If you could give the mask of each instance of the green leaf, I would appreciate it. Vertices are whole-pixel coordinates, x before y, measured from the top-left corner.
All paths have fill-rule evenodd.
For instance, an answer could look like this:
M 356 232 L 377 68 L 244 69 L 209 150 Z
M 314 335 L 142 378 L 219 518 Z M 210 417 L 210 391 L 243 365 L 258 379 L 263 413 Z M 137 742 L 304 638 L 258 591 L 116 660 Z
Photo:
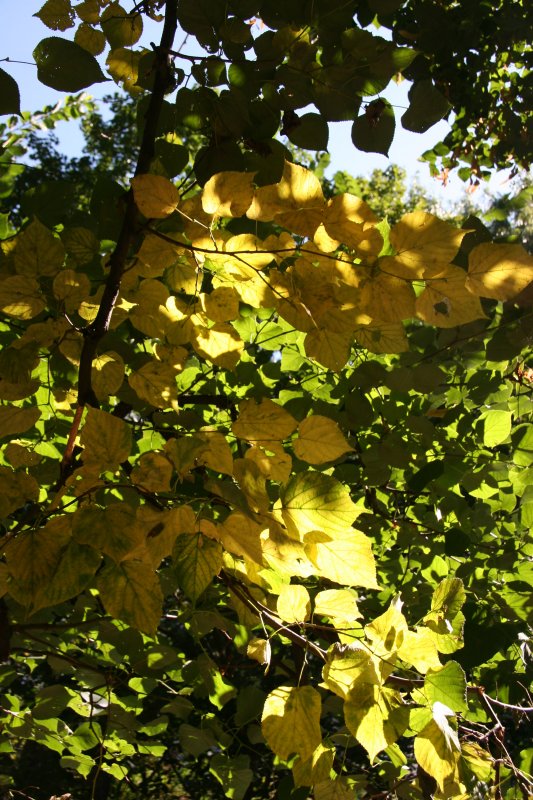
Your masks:
M 356 148 L 365 152 L 374 152 L 387 155 L 394 137 L 395 127 L 395 121 L 394 112 L 391 105 L 386 101 L 379 99 L 369 104 L 366 108 L 365 112 L 356 119 L 352 127 L 352 141 Z
M 38 78 L 43 84 L 59 91 L 72 92 L 77 92 L 95 83 L 107 81 L 96 59 L 83 48 L 71 41 L 57 37 L 49 37 L 40 41 L 32 53 L 38 68 Z
M 7 72 L 0 68 L 0 115 L 9 114 L 16 114 L 20 115 L 20 95 L 17 83 Z
M 416 692 L 415 702 L 425 703 L 431 706 L 437 701 L 445 705 L 452 710 L 458 712 L 466 712 L 468 708 L 466 698 L 467 686 L 465 673 L 457 662 L 449 661 L 441 668 L 437 670 L 428 670 L 424 682 L 424 688 Z
M 312 150 L 326 150 L 329 136 L 329 130 L 327 122 L 320 114 L 308 113 L 299 118 L 296 124 L 290 128 L 287 134 L 290 141 L 296 146 Z
M 174 570 L 179 584 L 185 593 L 194 603 L 209 585 L 222 567 L 222 549 L 219 543 L 198 533 L 180 535 L 175 542 L 173 553 L 173 560 Z
M 509 436 L 511 432 L 512 419 L 512 415 L 510 411 L 498 410 L 490 410 L 483 415 L 483 442 L 486 447 L 494 447 L 504 442 Z
M 451 105 L 441 92 L 434 86 L 431 80 L 422 80 L 414 83 L 409 92 L 410 106 L 401 118 L 402 126 L 407 130 L 419 133 L 424 132 L 446 115 L 451 108 Z
M 159 624 L 162 612 L 163 597 L 158 576 L 151 570 L 150 565 L 143 561 L 135 559 L 130 559 L 117 564 L 110 565 L 100 574 L 97 585 L 104 606 L 107 612 L 113 616 L 126 622 L 141 631 L 150 634 L 154 634 Z

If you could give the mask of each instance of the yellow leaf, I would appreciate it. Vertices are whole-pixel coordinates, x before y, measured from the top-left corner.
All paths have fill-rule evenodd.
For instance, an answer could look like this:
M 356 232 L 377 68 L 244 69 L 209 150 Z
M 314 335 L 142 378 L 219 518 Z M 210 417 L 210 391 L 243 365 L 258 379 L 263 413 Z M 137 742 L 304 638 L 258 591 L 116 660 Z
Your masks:
M 331 619 L 340 619 L 346 621 L 353 621 L 362 617 L 358 609 L 354 592 L 348 589 L 331 589 L 318 592 L 315 598 L 314 605 L 314 614 L 325 616 Z
M 271 442 L 264 448 L 257 446 L 252 447 L 246 451 L 245 458 L 254 461 L 259 467 L 261 471 L 268 479 L 282 483 L 284 483 L 289 479 L 292 469 L 292 458 L 284 449 L 282 444 L 277 442 Z
M 331 746 L 326 746 L 321 743 L 307 760 L 299 758 L 293 766 L 293 777 L 295 786 L 311 786 L 315 784 L 324 782 L 329 779 L 335 755 L 335 749 Z
M 424 674 L 430 669 L 437 669 L 441 666 L 434 634 L 429 629 L 422 627 L 418 627 L 416 632 L 408 631 L 405 632 L 403 641 L 398 651 L 399 657 L 408 664 L 413 665 L 417 671 Z
M 11 468 L 4 466 L 0 466 L 0 518 L 6 518 L 14 511 L 31 501 L 36 501 L 39 496 L 39 487 L 37 482 L 34 477 L 29 475 L 24 472 L 14 472 Z
M 122 385 L 124 374 L 124 363 L 121 356 L 117 353 L 113 351 L 109 351 L 96 356 L 93 361 L 92 370 L 92 387 L 99 401 L 104 401 L 110 396 L 115 395 L 119 390 Z
M 238 512 L 234 512 L 228 516 L 224 522 L 217 529 L 217 536 L 225 549 L 238 557 L 244 558 L 252 561 L 259 565 L 263 565 L 263 556 L 261 540 L 261 533 L 263 529 L 260 525 L 250 518 Z
M 55 237 L 52 232 L 36 219 L 17 236 L 14 257 L 15 268 L 18 274 L 29 277 L 44 276 L 52 276 L 59 272 L 63 264 L 65 252 L 61 239 Z
M 34 407 L 29 407 L 21 408 L 14 406 L 0 406 L 0 438 L 11 436 L 25 432 L 32 428 L 41 415 L 41 409 Z
M 137 273 L 147 278 L 155 278 L 160 276 L 170 267 L 175 264 L 180 256 L 180 252 L 179 247 L 150 233 L 145 236 L 137 255 L 138 263 L 136 266 Z
M 422 768 L 435 779 L 440 788 L 444 791 L 444 785 L 447 779 L 456 773 L 461 748 L 456 732 L 451 726 L 447 718 L 454 715 L 445 705 L 437 701 L 433 705 L 433 718 L 415 738 L 414 747 L 415 758 Z
M 206 446 L 198 457 L 198 462 L 217 472 L 229 475 L 233 475 L 233 459 L 231 449 L 225 436 L 222 434 L 210 429 L 205 429 L 195 434 L 195 438 L 203 442 Z
M 305 535 L 305 550 L 306 554 L 315 567 L 316 574 L 342 585 L 353 586 L 360 586 L 373 589 L 378 589 L 375 561 L 372 553 L 370 540 L 366 535 L 355 529 L 349 529 L 341 533 L 333 533 L 331 537 L 318 531 L 312 531 Z
M 210 293 L 201 295 L 202 306 L 208 318 L 216 322 L 224 322 L 237 319 L 239 316 L 239 296 L 235 288 L 231 286 L 219 286 Z
M 183 479 L 191 470 L 200 465 L 200 459 L 206 448 L 206 444 L 204 440 L 195 436 L 181 436 L 183 437 L 169 439 L 165 444 L 164 449 L 166 453 L 172 462 L 180 478 Z
M 271 658 L 271 646 L 269 640 L 257 638 L 252 638 L 247 645 L 247 654 L 249 658 L 254 660 L 261 664 L 269 665 Z
M 77 310 L 81 303 L 89 297 L 91 289 L 90 281 L 84 273 L 78 273 L 71 269 L 64 269 L 55 276 L 53 283 L 53 291 L 56 298 L 62 302 L 67 313 L 71 313 Z
M 407 715 L 403 713 L 401 696 L 393 690 L 373 684 L 356 681 L 349 690 L 344 705 L 344 713 L 346 724 L 351 733 L 368 752 L 371 764 L 377 754 L 395 742 L 404 731 L 407 721 Z
M 53 30 L 59 30 L 63 31 L 74 26 L 74 14 L 69 0 L 47 0 L 37 13 L 33 15 L 39 18 L 47 27 Z
M 495 244 L 485 243 L 473 248 L 469 255 L 469 265 L 466 286 L 473 294 L 504 301 L 514 299 L 533 279 L 533 259 L 520 244 Z
M 143 454 L 140 458 L 138 463 L 131 473 L 131 480 L 135 484 L 150 492 L 170 492 L 170 482 L 173 471 L 173 467 L 168 458 L 159 453 L 151 451 Z
M 80 544 L 87 544 L 94 548 L 98 553 L 107 555 L 118 563 L 129 557 L 143 545 L 145 538 L 144 531 L 137 523 L 134 509 L 125 503 L 113 503 L 104 509 L 94 505 L 83 506 L 74 514 L 72 522 L 74 539 Z
M 424 275 L 426 271 L 434 265 L 448 262 L 453 259 L 467 231 L 456 228 L 450 224 L 424 211 L 414 211 L 403 216 L 390 232 L 390 241 L 396 252 L 395 257 L 385 257 L 380 263 L 380 268 L 389 274 L 411 280 Z
M 267 511 L 270 505 L 270 501 L 266 489 L 266 480 L 258 465 L 249 459 L 237 459 L 234 463 L 234 477 L 244 494 L 251 510 L 257 513 L 263 513 Z
M 97 585 L 103 605 L 107 613 L 114 617 L 122 620 L 133 627 L 147 634 L 154 635 L 158 627 L 162 611 L 163 597 L 158 576 L 152 570 L 149 562 L 138 559 L 130 559 L 108 566 L 99 576 Z
M 356 681 L 365 684 L 379 684 L 380 680 L 376 671 L 375 661 L 372 657 L 368 648 L 356 641 L 352 644 L 343 646 L 336 644 L 328 651 L 326 664 L 323 669 L 322 677 L 325 683 L 330 690 L 343 699 L 345 699 L 351 687 Z
M 110 75 L 117 84 L 122 82 L 125 90 L 134 95 L 140 93 L 141 89 L 137 86 L 139 63 L 142 55 L 142 51 L 123 47 L 116 47 L 109 52 L 106 61 L 106 65 Z
M 311 608 L 311 602 L 309 593 L 305 587 L 297 584 L 283 585 L 277 601 L 277 612 L 280 618 L 286 622 L 290 623 L 303 622 L 309 619 Z
M 322 740 L 320 728 L 321 700 L 319 692 L 310 686 L 294 687 L 281 686 L 270 693 L 265 702 L 262 718 L 262 731 L 268 745 L 276 755 L 286 761 L 293 752 L 305 760 L 314 752 Z
M 394 656 L 402 644 L 408 629 L 406 620 L 401 611 L 402 604 L 400 600 L 396 599 L 391 602 L 388 610 L 365 626 L 365 633 L 371 644 L 371 648 L 373 655 L 387 657 Z M 390 661 L 390 657 L 386 660 Z
M 74 38 L 75 43 L 82 47 L 94 56 L 100 55 L 106 47 L 106 40 L 104 35 L 101 31 L 94 28 L 90 25 L 82 22 L 79 26 L 75 33 Z
M 302 543 L 284 535 L 282 527 L 271 524 L 269 528 L 261 533 L 261 545 L 264 561 L 278 574 L 290 577 L 309 577 L 314 571 L 313 567 L 307 558 Z
M 318 327 L 309 331 L 305 338 L 305 350 L 307 355 L 312 358 L 325 367 L 339 373 L 346 364 L 349 358 L 352 338 L 350 334 L 338 332 L 334 332 L 324 327 Z
M 330 252 L 336 249 L 341 243 L 356 251 L 361 258 L 375 258 L 383 247 L 383 240 L 381 235 L 375 227 L 378 219 L 367 204 L 359 198 L 346 192 L 335 196 L 329 200 L 322 223 L 315 232 L 314 240 L 318 247 L 326 252 Z
M 85 22 L 93 24 L 98 23 L 100 15 L 100 6 L 98 0 L 84 0 L 80 4 L 76 5 L 75 10 L 78 17 Z
M 444 269 L 432 274 L 430 278 L 426 278 L 426 287 L 416 300 L 416 315 L 428 324 L 444 328 L 465 324 L 473 320 L 486 317 L 481 306 L 479 298 L 470 293 L 466 288 L 467 274 L 460 268 L 449 264 Z
M 246 213 L 252 201 L 254 193 L 254 173 L 228 171 L 213 175 L 205 184 L 202 194 L 202 208 L 208 214 L 221 217 L 241 217 Z
M 346 779 L 338 776 L 335 780 L 329 779 L 326 781 L 318 783 L 314 786 L 314 792 L 313 794 L 314 800 L 357 800 L 358 796 L 353 788 L 350 787 Z
M 39 453 L 35 452 L 29 444 L 26 446 L 18 442 L 12 441 L 4 447 L 4 455 L 7 461 L 16 469 L 22 467 L 34 466 L 40 462 L 42 457 Z
M 139 210 L 145 217 L 150 218 L 162 219 L 171 214 L 177 208 L 179 201 L 179 194 L 177 189 L 167 178 L 158 175 L 142 174 L 133 178 L 131 182 L 134 196 L 135 202 Z
M 335 460 L 354 449 L 346 441 L 336 422 L 330 418 L 319 415 L 311 415 L 301 422 L 298 427 L 298 438 L 293 441 L 294 455 L 310 464 L 322 464 Z
M 239 406 L 239 416 L 232 426 L 233 433 L 240 439 L 263 444 L 268 447 L 269 441 L 279 442 L 289 437 L 297 427 L 297 421 L 283 407 L 264 397 L 258 405 L 253 399 L 243 401 Z
M 233 370 L 239 361 L 244 348 L 243 342 L 233 327 L 227 323 L 221 322 L 210 328 L 195 328 L 192 343 L 194 348 L 199 355 L 226 369 Z
M 185 534 L 178 537 L 173 547 L 173 569 L 179 584 L 189 599 L 195 602 L 210 584 L 222 567 L 223 563 L 222 554 L 222 549 L 219 543 L 203 536 L 200 532 Z
M 100 410 L 89 408 L 80 437 L 80 444 L 84 449 L 83 459 L 85 465 L 97 466 L 102 471 L 115 471 L 123 461 L 128 458 L 131 448 L 131 433 L 128 424 L 119 418 Z
M 165 276 L 166 282 L 171 289 L 176 292 L 183 292 L 187 294 L 196 294 L 199 287 L 198 265 L 186 256 L 180 256 L 177 262 L 168 268 Z
M 100 243 L 91 230 L 81 227 L 68 227 L 61 233 L 61 239 L 68 255 L 73 257 L 77 265 L 83 266 L 90 263 L 98 255 L 100 247 Z
M 153 568 L 157 569 L 163 559 L 171 554 L 176 539 L 181 533 L 193 534 L 198 528 L 194 512 L 191 507 L 186 505 L 175 507 L 163 512 L 147 505 L 138 507 L 136 516 L 138 524 L 145 534 L 145 542 Z
M 136 11 L 129 13 L 117 2 L 112 2 L 106 7 L 101 16 L 100 20 L 102 29 L 107 39 L 112 47 L 123 46 L 128 47 L 136 43 L 142 34 L 143 28 L 143 19 L 142 15 Z
M 157 408 L 177 408 L 177 389 L 175 372 L 172 367 L 159 361 L 152 360 L 143 365 L 140 369 L 130 375 L 128 381 L 131 387 L 142 400 Z
M 281 497 L 276 506 L 276 512 L 287 528 L 287 533 L 295 539 L 303 540 L 305 534 L 311 531 L 322 531 L 332 537 L 341 538 L 343 534 L 350 535 L 355 532 L 350 527 L 361 511 L 351 500 L 348 489 L 331 476 L 316 472 L 306 472 L 294 475 L 281 493 Z
M 358 343 L 369 351 L 376 354 L 387 353 L 397 353 L 406 352 L 409 348 L 409 346 L 403 325 L 399 322 L 395 323 L 387 323 L 377 322 L 361 326 L 355 332 L 355 337 Z
M 325 208 L 325 201 L 320 183 L 316 176 L 311 172 L 302 167 L 286 161 L 282 179 L 277 184 L 260 187 L 255 190 L 254 198 L 247 212 L 247 218 L 264 221 L 275 221 L 289 230 L 299 235 L 312 237 L 317 227 L 321 224 Z
M 359 290 L 359 309 L 370 316 L 373 320 L 386 323 L 393 323 L 412 318 L 415 314 L 415 294 L 411 284 L 405 280 L 386 274 L 382 271 L 376 275 L 369 277 L 361 282 Z
M 14 317 L 23 320 L 28 320 L 40 314 L 46 306 L 39 284 L 34 278 L 21 275 L 14 275 L 8 277 L 0 282 L 0 310 L 8 316 Z

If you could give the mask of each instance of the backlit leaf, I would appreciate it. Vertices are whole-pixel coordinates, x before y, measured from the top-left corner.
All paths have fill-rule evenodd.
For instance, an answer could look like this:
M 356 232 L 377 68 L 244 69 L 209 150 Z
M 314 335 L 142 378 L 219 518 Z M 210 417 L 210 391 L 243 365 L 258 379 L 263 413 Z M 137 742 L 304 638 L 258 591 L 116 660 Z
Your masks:
M 326 463 L 332 461 L 353 450 L 344 437 L 336 422 L 330 418 L 319 415 L 311 415 L 298 425 L 298 437 L 293 444 L 295 455 L 299 458 L 313 465 Z
M 133 178 L 131 182 L 134 196 L 135 202 L 139 210 L 145 217 L 158 219 L 164 218 L 173 212 L 177 208 L 179 201 L 179 194 L 177 189 L 168 179 L 158 175 L 142 174 Z
M 486 243 L 474 247 L 469 256 L 468 276 L 466 284 L 468 289 L 476 295 L 492 298 L 498 300 L 513 300 L 533 279 L 533 259 L 520 244 L 490 244 Z
M 443 791 L 446 779 L 455 773 L 460 752 L 460 746 L 457 734 L 448 721 L 448 716 L 453 716 L 453 712 L 440 702 L 434 702 L 433 707 L 433 718 L 415 739 L 414 748 L 416 760 L 424 770 L 436 780 L 439 786 Z
M 297 427 L 297 421 L 281 406 L 264 397 L 259 404 L 252 400 L 244 400 L 239 407 L 239 416 L 232 426 L 233 433 L 239 438 L 252 442 L 268 444 L 269 441 L 282 441 L 291 435 Z
M 240 217 L 246 213 L 252 201 L 254 193 L 253 183 L 254 173 L 232 172 L 222 172 L 212 176 L 204 186 L 202 194 L 202 207 L 205 212 L 215 216 L 228 217 Z
M 262 718 L 262 732 L 269 746 L 281 759 L 286 760 L 292 753 L 296 753 L 304 760 L 312 754 L 321 742 L 322 738 L 320 728 L 321 700 L 319 692 L 311 686 L 292 687 L 280 686 L 269 694 L 265 702 Z
M 90 407 L 80 436 L 80 445 L 84 447 L 84 464 L 97 466 L 101 471 L 117 469 L 120 463 L 128 458 L 131 448 L 131 435 L 129 425 L 119 418 L 108 413 Z
M 294 475 L 282 492 L 278 506 L 280 515 L 290 536 L 302 540 L 307 532 L 314 531 L 321 531 L 334 538 L 348 531 L 361 510 L 353 503 L 346 488 L 333 477 L 316 472 L 307 472 Z
M 461 242 L 467 231 L 459 229 L 429 213 L 422 211 L 415 211 L 404 215 L 396 225 L 390 230 L 390 241 L 396 252 L 395 257 L 387 256 L 380 261 L 380 268 L 390 274 L 411 279 L 418 277 L 422 277 L 427 270 L 433 269 L 435 265 L 443 265 L 452 260 L 460 246 Z
M 99 576 L 97 584 L 102 602 L 108 614 L 123 620 L 135 628 L 148 634 L 154 634 L 160 621 L 162 610 L 163 597 L 158 577 L 144 560 L 130 559 L 107 567 Z
M 17 83 L 7 72 L 0 68 L 0 115 L 9 114 L 20 114 L 20 95 Z
M 372 552 L 370 539 L 364 534 L 354 529 L 350 529 L 344 532 L 336 532 L 330 528 L 330 535 L 326 535 L 318 531 L 311 531 L 305 535 L 305 552 L 315 567 L 318 575 L 342 585 L 353 586 L 362 586 L 373 589 L 379 588 L 377 583 L 375 561 Z
M 33 15 L 39 18 L 47 27 L 53 30 L 59 30 L 64 31 L 74 25 L 74 14 L 69 0 L 47 0 L 37 13 Z
M 281 619 L 288 623 L 303 622 L 307 620 L 310 616 L 311 604 L 309 593 L 305 587 L 297 584 L 283 585 L 277 601 L 277 612 Z
M 76 92 L 89 86 L 106 80 L 96 59 L 86 50 L 74 42 L 58 37 L 50 37 L 41 40 L 33 52 L 33 56 L 38 68 L 38 78 L 41 83 L 59 91 L 70 92 Z
M 179 535 L 174 546 L 173 553 L 173 568 L 180 586 L 188 597 L 194 602 L 205 591 L 222 567 L 222 549 L 218 543 L 204 536 L 200 533 Z
M 0 406 L 0 438 L 11 436 L 25 432 L 32 428 L 41 415 L 41 409 L 34 407 L 29 407 L 21 408 L 14 406 Z
M 501 444 L 507 440 L 511 432 L 512 422 L 512 415 L 510 411 L 491 409 L 483 414 L 483 442 L 485 446 L 490 448 Z

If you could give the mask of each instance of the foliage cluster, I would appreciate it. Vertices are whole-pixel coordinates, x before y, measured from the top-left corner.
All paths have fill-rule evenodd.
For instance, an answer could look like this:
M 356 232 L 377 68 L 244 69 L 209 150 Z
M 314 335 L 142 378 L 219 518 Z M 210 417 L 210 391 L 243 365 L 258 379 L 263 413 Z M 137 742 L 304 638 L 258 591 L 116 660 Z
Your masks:
M 411 105 L 402 120 L 405 128 L 424 131 L 461 98 L 470 123 L 479 111 L 459 84 L 456 48 L 451 55 L 448 99 L 438 87 L 444 55 L 418 34 L 414 50 L 366 30 L 374 18 L 406 38 L 403 24 L 430 13 L 428 3 L 227 0 L 145 0 L 129 11 L 108 0 L 47 0 L 38 15 L 53 32 L 76 28 L 74 39 L 47 35 L 33 53 L 42 83 L 72 93 L 105 79 L 100 52 L 111 77 L 137 98 L 138 155 L 129 181 L 127 136 L 91 180 L 89 162 L 56 162 L 52 179 L 21 187 L 15 158 L 36 118 L 7 119 L 2 181 L 5 209 L 0 257 L 0 508 L 3 559 L 0 563 L 1 713 L 6 786 L 33 796 L 69 789 L 90 797 L 149 795 L 296 799 L 527 797 L 533 785 L 527 773 L 532 753 L 525 740 L 531 599 L 532 452 L 529 284 L 533 281 L 533 260 L 519 243 L 491 243 L 489 231 L 475 218 L 460 228 L 420 208 L 384 220 L 347 186 L 326 187 L 275 138 L 280 130 L 297 147 L 321 150 L 327 146 L 328 122 L 353 117 L 353 144 L 386 153 L 394 132 L 394 112 L 381 93 L 399 71 L 414 77 Z M 34 749 L 55 753 L 64 772 L 57 786 L 28 787 L 20 776 Z M 500 56 L 516 47 L 517 28 L 488 28 L 479 41 Z M 137 46 L 146 15 L 162 22 L 161 42 L 150 51 Z M 84 114 L 88 101 L 80 96 L 38 118 L 52 127 L 59 116 Z M 18 87 L 1 70 L 2 112 L 18 114 Z M 178 24 L 206 49 L 203 57 L 173 50 Z M 490 158 L 522 158 L 518 135 Z M 440 3 L 434 19 L 455 19 L 456 3 Z M 471 136 L 457 112 L 454 136 Z M 311 103 L 319 113 L 296 114 Z

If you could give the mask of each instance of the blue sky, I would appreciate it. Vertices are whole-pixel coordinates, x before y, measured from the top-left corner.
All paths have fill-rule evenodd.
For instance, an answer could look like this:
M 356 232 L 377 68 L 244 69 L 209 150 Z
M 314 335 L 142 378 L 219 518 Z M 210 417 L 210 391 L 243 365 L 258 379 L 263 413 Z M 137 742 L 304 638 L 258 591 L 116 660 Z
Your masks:
M 452 176 L 449 184 L 445 187 L 438 181 L 429 177 L 428 165 L 418 160 L 424 151 L 436 144 L 449 130 L 448 122 L 442 121 L 423 134 L 416 134 L 404 131 L 399 123 L 399 118 L 408 104 L 407 93 L 410 84 L 406 82 L 399 85 L 392 83 L 383 94 L 395 108 L 398 122 L 395 137 L 388 157 L 378 154 L 364 153 L 355 149 L 350 138 L 351 123 L 331 123 L 330 128 L 329 150 L 331 155 L 331 171 L 345 170 L 355 175 L 368 175 L 375 167 L 383 169 L 393 162 L 405 168 L 410 178 L 416 177 L 426 190 L 444 205 L 457 202 L 464 196 L 464 184 L 456 176 Z M 40 20 L 31 16 L 43 5 L 43 0 L 0 0 L 3 5 L 3 24 L 0 28 L 0 60 L 9 58 L 10 62 L 1 62 L 1 66 L 13 76 L 19 85 L 23 110 L 35 111 L 45 105 L 58 102 L 63 95 L 39 83 L 36 78 L 36 69 L 32 64 L 19 63 L 15 61 L 32 62 L 32 51 L 41 38 L 51 35 L 58 35 L 70 38 L 71 32 L 54 32 L 47 29 Z M 62 147 L 67 155 L 78 155 L 83 142 L 73 123 L 62 123 L 58 130 Z M 159 25 L 150 22 L 145 29 L 141 42 L 149 46 L 149 42 L 159 38 Z M 114 90 L 115 86 L 112 81 L 92 86 L 88 91 L 93 96 L 98 98 Z M 491 191 L 501 191 L 502 177 L 496 177 L 492 182 Z M 126 8 L 132 3 L 124 2 Z M 192 52 L 192 43 L 187 47 Z

